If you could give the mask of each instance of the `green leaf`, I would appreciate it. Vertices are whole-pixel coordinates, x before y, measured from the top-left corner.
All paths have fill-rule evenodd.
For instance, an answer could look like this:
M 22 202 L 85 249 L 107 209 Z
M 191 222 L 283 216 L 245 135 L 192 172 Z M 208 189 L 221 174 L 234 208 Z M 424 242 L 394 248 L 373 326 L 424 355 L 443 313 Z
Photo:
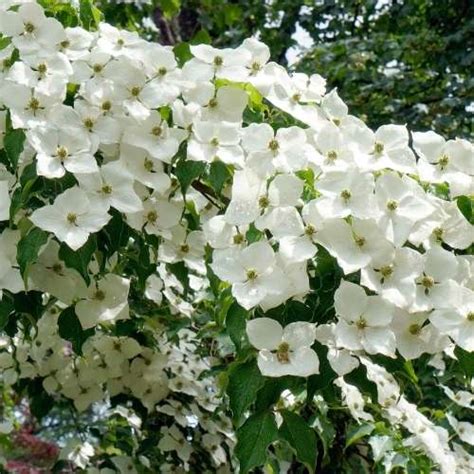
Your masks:
M 90 279 L 88 267 L 92 257 L 97 248 L 96 235 L 91 235 L 86 243 L 82 247 L 77 250 L 72 250 L 67 244 L 63 242 L 60 247 L 58 255 L 60 259 L 64 261 L 65 265 L 69 268 L 75 269 L 80 273 L 87 285 L 90 285 Z
M 33 416 L 40 420 L 50 412 L 55 405 L 55 401 L 43 388 L 41 380 L 37 378 L 29 383 L 27 388 L 30 402 L 29 407 Z
M 81 22 L 84 28 L 88 30 L 97 29 L 101 20 L 102 15 L 99 9 L 94 5 L 92 0 L 80 0 L 80 6 L 79 13 Z
M 211 162 L 209 173 L 209 183 L 214 190 L 218 193 L 220 193 L 223 187 L 226 180 L 231 177 L 231 173 L 229 171 L 227 166 L 223 163 L 219 161 Z
M 459 209 L 464 216 L 470 223 L 474 222 L 473 204 L 473 200 L 470 198 L 466 196 L 461 196 L 457 198 L 457 205 Z
M 178 179 L 180 183 L 183 194 L 185 194 L 188 188 L 194 180 L 198 178 L 205 170 L 205 162 L 181 160 L 177 162 L 175 174 Z
M 190 41 L 191 46 L 192 45 L 203 44 L 210 44 L 212 43 L 212 39 L 208 31 L 204 29 L 200 29 L 193 37 Z
M 255 407 L 257 411 L 262 411 L 276 404 L 280 399 L 281 394 L 286 388 L 291 390 L 294 388 L 296 391 L 304 386 L 304 380 L 303 378 L 288 376 L 275 378 L 271 377 L 266 378 L 264 386 L 258 391 Z
M 468 377 L 474 377 L 474 352 L 468 352 L 460 347 L 456 347 L 454 353 L 458 360 L 461 367 Z
M 246 323 L 248 315 L 248 312 L 243 308 L 235 301 L 228 310 L 226 317 L 226 325 L 227 331 L 232 341 L 236 347 L 238 351 L 240 350 L 246 341 Z
M 58 330 L 60 337 L 72 343 L 72 346 L 77 355 L 81 355 L 82 351 L 82 345 L 88 338 L 94 334 L 94 330 L 92 329 L 83 330 L 80 322 L 75 312 L 74 306 L 71 306 L 62 311 L 58 319 Z
M 20 239 L 17 246 L 17 261 L 20 268 L 20 272 L 24 280 L 26 280 L 28 266 L 34 263 L 42 246 L 48 241 L 48 233 L 34 226 L 25 236 Z
M 11 39 L 7 37 L 1 37 L 0 40 L 0 50 L 2 50 L 4 49 L 11 44 Z
M 8 160 L 11 166 L 12 171 L 15 172 L 17 167 L 18 161 L 21 154 L 23 152 L 25 139 L 26 137 L 24 132 L 20 129 L 11 129 L 6 132 L 4 139 L 4 146 Z
M 264 384 L 265 380 L 257 366 L 255 360 L 251 360 L 242 364 L 236 365 L 229 370 L 229 379 L 227 387 L 227 392 L 230 402 L 230 407 L 232 411 L 234 419 L 238 422 L 246 411 L 256 399 L 257 393 Z
M 4 292 L 1 300 L 0 301 L 0 330 L 3 330 L 8 323 L 9 322 L 9 318 L 14 309 L 14 304 L 12 299 L 9 295 Z
M 278 439 L 278 429 L 275 421 L 274 416 L 271 412 L 262 412 L 252 415 L 237 431 L 237 444 L 235 449 L 235 453 L 240 463 L 240 470 L 241 474 L 248 473 L 252 468 L 263 465 L 267 458 L 267 449 L 270 444 Z
M 287 410 L 282 410 L 281 414 L 283 418 L 283 422 L 280 428 L 280 434 L 283 439 L 288 442 L 295 451 L 298 460 L 306 465 L 306 466 L 310 472 L 314 472 L 315 470 L 317 458 L 317 440 L 315 431 L 307 425 L 307 423 L 299 415 Z
M 159 0 L 159 5 L 163 12 L 164 16 L 168 19 L 169 19 L 175 16 L 179 12 L 181 4 L 181 0 Z
M 347 439 L 345 447 L 346 448 L 350 446 L 369 434 L 371 434 L 375 427 L 372 423 L 367 423 L 356 427 L 347 433 Z

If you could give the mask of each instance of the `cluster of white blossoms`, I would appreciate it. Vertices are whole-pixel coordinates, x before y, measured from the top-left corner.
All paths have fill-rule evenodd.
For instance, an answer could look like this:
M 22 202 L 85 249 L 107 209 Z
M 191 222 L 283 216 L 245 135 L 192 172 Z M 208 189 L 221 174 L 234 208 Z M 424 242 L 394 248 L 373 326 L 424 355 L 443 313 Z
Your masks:
M 141 317 L 129 302 L 139 296 L 193 321 L 200 301 L 211 301 L 210 268 L 243 309 L 267 312 L 291 299 L 302 301 L 316 290 L 309 284 L 322 248 L 334 258 L 345 276 L 334 295 L 335 317 L 331 322 L 294 322 L 284 327 L 268 316 L 247 321 L 248 340 L 258 351 L 258 366 L 265 377 L 291 375 L 303 377 L 319 373 L 320 361 L 312 346 L 317 341 L 328 348 L 327 357 L 344 401 L 356 420 L 374 419 L 364 408 L 367 399 L 343 378 L 361 364 L 378 390 L 378 401 L 387 419 L 411 432 L 407 444 L 424 450 L 445 473 L 473 471 L 474 459 L 459 442 L 474 445 L 473 426 L 450 415 L 449 422 L 460 441 L 451 442 L 448 430 L 427 419 L 402 394 L 393 376 L 369 358 L 375 354 L 412 360 L 427 352 L 439 366 L 442 354 L 452 358 L 455 346 L 474 352 L 474 259 L 464 251 L 474 244 L 474 228 L 459 210 L 455 197 L 474 195 L 474 146 L 464 139 L 445 140 L 434 132 L 410 133 L 404 125 L 383 125 L 374 132 L 350 113 L 336 91 L 327 91 L 322 76 L 291 73 L 269 60 L 269 47 L 251 38 L 235 49 L 216 49 L 207 45 L 190 46 L 191 58 L 180 67 L 171 48 L 141 40 L 138 35 L 102 23 L 97 32 L 61 25 L 33 1 L 8 0 L 0 4 L 0 32 L 6 40 L 0 53 L 1 136 L 21 128 L 27 136 L 15 169 L 0 164 L 0 283 L 4 298 L 26 291 L 40 292 L 47 311 L 40 317 L 30 335 L 21 331 L 0 341 L 0 379 L 8 384 L 39 377 L 47 393 L 72 399 L 78 410 L 122 393 L 136 397 L 148 410 L 171 416 L 157 447 L 165 453 L 174 452 L 186 467 L 194 447 L 182 429 L 199 424 L 206 433 L 200 441 L 218 467 L 225 465 L 235 442 L 230 421 L 215 409 L 221 402 L 212 379 L 200 376 L 213 366 L 212 358 L 201 356 L 198 331 L 183 329 L 173 336 L 145 318 L 152 342 L 113 334 L 114 325 Z M 148 238 L 154 272 L 148 275 L 144 287 L 136 288 L 136 279 L 124 271 L 120 249 L 103 261 L 96 253 L 84 270 L 88 278 L 64 262 L 64 250 L 79 251 L 118 214 L 133 231 Z M 181 194 L 181 164 L 194 165 L 206 174 L 220 163 L 226 170 L 221 199 L 197 185 Z M 72 306 L 82 329 L 95 331 L 77 351 L 59 335 L 57 317 Z M 26 271 L 21 273 L 16 249 L 32 226 L 48 233 Z M 251 105 L 266 100 L 267 109 L 290 119 L 278 126 L 262 114 L 251 115 Z M 168 267 L 181 264 L 188 272 L 189 292 Z M 18 207 L 37 182 L 50 190 Z M 472 394 L 456 395 L 446 387 L 449 398 L 472 409 Z M 22 178 L 26 173 L 33 181 L 26 192 Z M 194 401 L 182 403 L 176 394 L 187 394 Z M 182 216 L 188 211 L 198 217 L 194 223 Z M 132 233 L 125 245 L 134 246 Z

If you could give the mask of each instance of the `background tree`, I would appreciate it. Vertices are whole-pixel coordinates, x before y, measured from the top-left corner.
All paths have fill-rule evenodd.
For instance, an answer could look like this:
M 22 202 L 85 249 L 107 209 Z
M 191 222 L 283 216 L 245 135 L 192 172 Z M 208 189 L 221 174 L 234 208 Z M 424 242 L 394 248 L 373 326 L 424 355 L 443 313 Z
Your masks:
M 236 47 L 248 36 L 256 35 L 271 48 L 272 60 L 287 65 L 287 52 L 298 44 L 294 36 L 297 29 L 303 28 L 313 41 L 313 46 L 300 52 L 299 59 L 292 67 L 296 70 L 310 74 L 316 72 L 327 78 L 329 88 L 337 87 L 352 112 L 364 118 L 369 126 L 377 127 L 384 123 L 406 123 L 411 129 L 420 130 L 432 129 L 448 137 L 460 136 L 468 138 L 474 136 L 474 80 L 472 76 L 474 65 L 474 3 L 469 0 L 396 0 L 388 1 L 366 0 L 335 0 L 320 2 L 304 0 L 277 0 L 270 2 L 255 0 L 220 2 L 209 0 L 153 0 L 151 5 L 116 4 L 111 2 L 98 1 L 107 21 L 130 28 L 147 29 L 150 37 L 164 44 L 176 45 L 182 42 L 208 42 L 217 47 Z

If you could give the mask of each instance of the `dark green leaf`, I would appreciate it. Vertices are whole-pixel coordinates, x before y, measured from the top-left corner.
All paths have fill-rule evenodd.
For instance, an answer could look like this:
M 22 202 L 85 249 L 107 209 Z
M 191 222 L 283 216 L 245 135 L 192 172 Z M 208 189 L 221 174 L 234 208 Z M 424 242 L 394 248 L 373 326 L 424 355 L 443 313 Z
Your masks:
M 263 411 L 275 404 L 279 401 L 281 393 L 286 389 L 290 389 L 299 386 L 301 387 L 304 382 L 303 378 L 288 376 L 275 378 L 267 378 L 263 387 L 259 391 L 257 395 L 256 406 L 256 411 Z
M 471 223 L 474 223 L 473 208 L 473 200 L 470 198 L 466 196 L 461 196 L 457 198 L 457 205 L 459 209 L 467 220 Z
M 347 433 L 346 448 L 355 443 L 364 437 L 372 433 L 375 427 L 372 423 L 367 423 L 356 427 L 351 430 Z
M 179 160 L 176 165 L 175 174 L 178 179 L 180 183 L 183 194 L 185 194 L 188 188 L 194 180 L 198 178 L 205 170 L 205 163 L 203 162 L 195 161 Z
M 231 368 L 229 372 L 229 379 L 227 387 L 227 392 L 230 401 L 230 405 L 234 418 L 238 422 L 242 416 L 255 400 L 259 390 L 264 384 L 265 380 L 257 366 L 255 360 L 251 360 L 242 364 L 237 365 Z
M 240 470 L 241 474 L 245 474 L 253 468 L 264 464 L 267 457 L 267 449 L 270 444 L 278 439 L 278 429 L 272 412 L 262 412 L 251 416 L 247 420 L 237 431 L 237 444 L 235 449 L 235 453 L 240 463 Z
M 75 312 L 74 306 L 71 306 L 62 311 L 58 319 L 58 330 L 60 337 L 71 342 L 75 352 L 80 355 L 82 352 L 82 345 L 88 338 L 94 334 L 94 330 L 92 329 L 83 330 L 80 322 Z
M 4 292 L 2 299 L 0 301 L 0 330 L 3 330 L 8 323 L 10 315 L 13 311 L 14 307 L 13 301 L 9 295 Z
M 457 346 L 454 352 L 458 360 L 461 367 L 468 377 L 474 377 L 474 352 L 468 352 L 463 349 Z
M 211 162 L 209 173 L 209 183 L 216 193 L 220 193 L 226 180 L 231 177 L 231 173 L 229 171 L 227 166 L 223 163 L 219 161 Z
M 90 279 L 88 267 L 92 257 L 97 248 L 97 244 L 95 235 L 91 235 L 86 243 L 82 247 L 77 250 L 72 250 L 67 244 L 63 243 L 61 244 L 58 255 L 60 259 L 64 261 L 65 265 L 69 268 L 75 269 L 80 273 L 87 285 L 90 285 Z
M 29 406 L 32 414 L 39 420 L 46 416 L 55 405 L 54 400 L 43 388 L 42 383 L 40 379 L 36 379 L 29 383 L 28 388 L 28 392 L 30 401 Z
M 314 430 L 308 426 L 306 422 L 299 415 L 287 410 L 282 410 L 281 414 L 283 418 L 283 422 L 280 428 L 280 434 L 283 439 L 286 440 L 295 451 L 298 460 L 306 465 L 306 466 L 310 472 L 314 472 L 317 459 L 317 439 Z
M 4 146 L 8 160 L 11 166 L 12 171 L 15 172 L 17 167 L 18 161 L 20 156 L 23 151 L 26 136 L 22 129 L 11 129 L 7 131 L 4 137 Z
M 80 6 L 79 13 L 81 22 L 84 28 L 88 30 L 97 29 L 101 20 L 101 13 L 99 9 L 93 4 L 93 0 L 80 0 Z
M 226 325 L 227 331 L 232 341 L 238 350 L 240 350 L 246 340 L 246 323 L 248 315 L 248 312 L 243 308 L 235 301 L 228 310 L 226 317 Z
M 181 1 L 179 0 L 159 0 L 159 5 L 162 10 L 165 17 L 169 19 L 176 15 L 179 11 L 181 5 Z
M 17 247 L 17 261 L 19 265 L 21 274 L 24 280 L 26 280 L 28 266 L 34 263 L 42 246 L 48 241 L 48 233 L 38 228 L 34 227 L 23 237 L 19 240 Z

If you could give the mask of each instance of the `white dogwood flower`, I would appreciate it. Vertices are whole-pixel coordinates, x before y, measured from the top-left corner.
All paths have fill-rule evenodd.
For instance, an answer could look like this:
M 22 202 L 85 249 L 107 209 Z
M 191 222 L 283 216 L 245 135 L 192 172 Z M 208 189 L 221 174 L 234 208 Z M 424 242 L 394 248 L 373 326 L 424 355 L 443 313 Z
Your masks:
M 98 231 L 107 224 L 111 217 L 107 212 L 107 208 L 97 200 L 91 200 L 83 190 L 76 186 L 66 190 L 56 198 L 53 204 L 44 206 L 34 211 L 30 218 L 33 223 L 38 227 L 42 229 L 53 233 L 60 241 L 64 242 L 75 251 L 85 244 L 90 234 Z
M 246 330 L 251 344 L 259 350 L 257 361 L 259 368 L 263 375 L 271 377 L 278 377 L 286 375 L 292 375 L 306 377 L 319 372 L 319 360 L 315 351 L 310 348 L 315 339 L 314 324 L 303 322 L 290 323 L 284 328 L 275 320 L 268 318 L 258 318 L 247 322 Z

